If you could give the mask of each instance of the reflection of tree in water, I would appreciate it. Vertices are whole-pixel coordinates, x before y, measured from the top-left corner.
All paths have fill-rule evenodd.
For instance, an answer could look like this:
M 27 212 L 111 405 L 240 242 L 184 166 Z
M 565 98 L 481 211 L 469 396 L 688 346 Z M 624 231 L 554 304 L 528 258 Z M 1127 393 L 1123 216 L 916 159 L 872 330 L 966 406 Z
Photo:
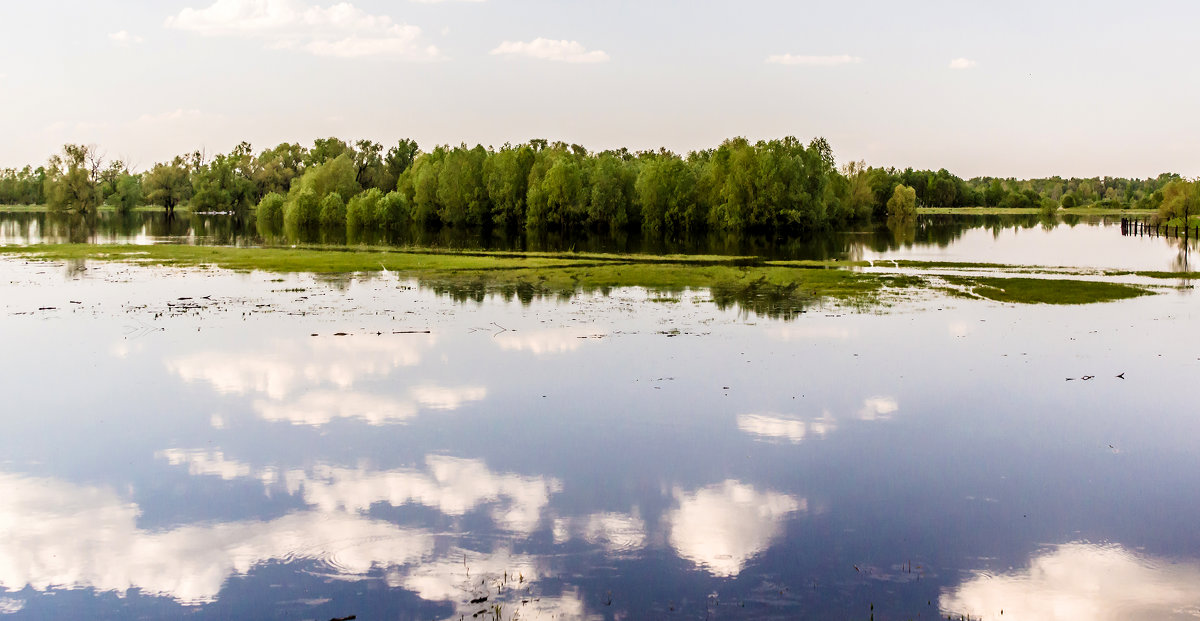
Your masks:
M 1200 245 L 1200 241 L 1192 237 L 1178 237 L 1178 238 L 1166 237 L 1167 243 L 1176 248 L 1176 255 L 1173 261 L 1173 271 L 1188 272 L 1192 270 L 1191 258 L 1191 254 L 1195 252 Z M 1189 279 L 1183 278 L 1179 281 L 1181 286 L 1185 286 L 1191 284 Z
M 244 246 L 255 242 L 252 226 L 243 219 L 222 215 L 179 215 L 156 211 L 120 213 L 109 211 L 102 211 L 94 214 L 46 212 L 8 213 L 0 215 L 0 224 L 5 232 L 5 237 L 32 243 L 119 243 L 144 237 L 176 241 L 188 241 L 194 238 L 203 238 L 207 243 Z
M 717 283 L 709 288 L 713 301 L 720 310 L 739 309 L 744 313 L 778 319 L 791 320 L 805 312 L 817 299 L 802 291 L 799 283 L 780 284 L 767 281 L 764 277 L 748 283 Z M 493 295 L 511 303 L 514 299 L 527 306 L 535 300 L 552 299 L 565 302 L 582 293 L 612 294 L 610 287 L 583 287 L 567 288 L 547 285 L 542 282 L 519 281 L 514 283 L 497 283 L 482 276 L 464 279 L 422 279 L 420 284 L 440 296 L 445 296 L 459 303 L 481 303 Z M 678 295 L 682 290 L 654 290 L 658 293 Z
M 893 243 L 895 247 L 910 246 L 914 243 L 916 237 L 917 225 L 916 218 L 910 217 L 898 217 L 894 216 L 887 219 L 887 229 L 891 234 Z
M 97 216 L 93 214 L 67 213 L 50 212 L 45 214 L 44 224 L 41 228 L 44 240 L 56 243 L 90 243 L 94 241 L 95 227 Z
M 720 283 L 711 288 L 712 297 L 718 308 L 724 310 L 734 307 L 740 308 L 743 313 L 750 313 L 775 319 L 791 320 L 799 316 L 814 302 L 814 298 L 800 290 L 799 283 L 779 284 L 768 282 L 764 278 L 745 284 Z

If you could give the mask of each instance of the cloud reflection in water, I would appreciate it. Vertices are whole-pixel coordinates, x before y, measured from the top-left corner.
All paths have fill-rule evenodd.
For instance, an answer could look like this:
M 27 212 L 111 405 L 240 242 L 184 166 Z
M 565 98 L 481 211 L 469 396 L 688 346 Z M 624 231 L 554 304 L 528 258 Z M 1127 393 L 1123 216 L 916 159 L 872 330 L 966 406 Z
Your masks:
M 944 593 L 938 602 L 944 614 L 964 615 L 983 620 L 1022 619 L 1042 621 L 1089 619 L 1095 621 L 1126 619 L 1195 619 L 1200 616 L 1200 565 L 1177 563 L 1134 554 L 1121 546 L 1074 543 L 1054 547 L 1034 557 L 1028 568 L 997 575 L 981 572 L 963 584 Z
M 136 525 L 141 509 L 108 490 L 47 479 L 0 473 L 0 525 L 6 535 L 0 539 L 0 586 L 11 591 L 85 587 L 123 594 L 135 589 L 148 594 L 165 596 L 188 605 L 215 601 L 227 577 L 245 574 L 255 567 L 278 559 L 308 559 L 322 561 L 340 575 L 360 576 L 377 567 L 411 564 L 434 552 L 434 536 L 422 530 L 397 527 L 390 523 L 345 513 L 299 512 L 268 521 L 244 521 L 181 527 L 160 531 L 143 530 Z
M 383 377 L 398 368 L 415 366 L 420 363 L 422 353 L 437 343 L 434 335 L 403 335 L 403 339 L 359 336 L 314 338 L 301 342 L 279 341 L 267 352 L 254 352 L 232 355 L 227 351 L 203 352 L 168 360 L 166 364 L 169 370 L 188 382 L 206 382 L 219 392 L 229 394 L 262 394 L 277 400 L 284 399 L 298 390 L 326 383 L 341 389 L 349 388 L 364 377 Z
M 790 514 L 807 510 L 807 500 L 775 492 L 761 492 L 749 485 L 733 480 L 728 480 L 693 492 L 675 491 L 678 507 L 669 513 L 666 518 L 670 528 L 670 543 L 681 557 L 690 561 L 718 577 L 733 577 L 740 573 L 751 558 L 762 552 L 782 533 L 784 519 Z

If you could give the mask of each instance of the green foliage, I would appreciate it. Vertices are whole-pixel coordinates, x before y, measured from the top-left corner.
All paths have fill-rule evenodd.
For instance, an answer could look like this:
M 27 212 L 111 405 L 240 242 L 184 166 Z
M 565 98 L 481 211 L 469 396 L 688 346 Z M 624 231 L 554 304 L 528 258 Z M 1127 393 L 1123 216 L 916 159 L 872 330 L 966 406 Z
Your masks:
M 638 172 L 635 162 L 622 158 L 611 152 L 602 154 L 593 160 L 592 171 L 589 176 L 591 180 L 591 189 L 587 211 L 588 222 L 595 227 L 606 227 L 614 229 L 622 229 L 628 226 L 636 215 L 633 208 Z
M 43 166 L 35 169 L 28 165 L 20 170 L 9 169 L 0 170 L 0 204 L 15 205 L 39 205 L 46 202 L 44 191 L 45 187 L 46 170 Z
M 314 146 L 305 154 L 304 165 L 306 168 L 323 164 L 333 160 L 341 156 L 346 155 L 353 161 L 353 152 L 347 143 L 335 137 L 314 140 Z
M 1167 210 L 1179 210 L 1178 190 L 1163 191 L 1169 184 L 1184 181 L 1176 174 L 1164 174 L 1152 179 L 1080 178 L 1009 179 L 982 177 L 965 181 L 946 170 L 923 170 L 868 167 L 864 162 L 851 162 L 838 170 L 829 143 L 819 138 L 805 144 L 792 136 L 776 140 L 752 142 L 736 137 L 713 149 L 678 155 L 664 150 L 634 153 L 624 149 L 593 154 L 580 146 L 538 139 L 494 150 L 477 145 L 439 146 L 424 154 L 412 140 L 402 140 L 389 149 L 367 139 L 349 143 L 335 138 L 317 139 L 310 150 L 288 142 L 254 155 L 246 142 L 207 163 L 198 151 L 155 166 L 140 179 L 146 202 L 170 208 L 190 200 L 196 210 L 243 211 L 272 193 L 285 195 L 290 206 L 304 189 L 315 195 L 318 221 L 323 199 L 335 192 L 346 201 L 347 223 L 354 229 L 422 225 L 483 228 L 572 230 L 581 227 L 618 232 L 638 228 L 670 235 L 706 231 L 735 236 L 746 230 L 763 233 L 809 231 L 887 216 L 897 185 L 912 189 L 915 204 L 934 210 L 986 206 L 1000 210 L 1039 210 L 1048 200 L 1066 207 L 1089 207 L 1157 209 L 1169 198 Z M 55 157 L 47 168 L 0 171 L 0 203 L 49 201 L 56 208 L 91 209 L 96 203 L 94 191 L 111 203 L 126 170 L 120 161 L 103 166 L 92 149 L 72 146 L 73 152 Z M 283 207 L 300 222 L 309 209 Z M 353 200 L 363 189 L 379 191 L 361 202 Z
M 52 156 L 44 182 L 44 193 L 48 206 L 54 210 L 93 213 L 102 201 L 102 194 L 99 182 L 101 159 L 94 147 L 90 146 L 68 144 L 63 146 L 63 154 Z
M 640 206 L 643 228 L 652 231 L 677 231 L 697 228 L 703 224 L 704 219 L 697 209 L 695 172 L 683 160 L 673 153 L 664 153 L 647 158 L 635 182 L 635 193 Z
M 293 186 L 291 190 L 291 195 L 306 190 L 312 191 L 318 201 L 333 193 L 339 194 L 343 199 L 357 195 L 361 189 L 357 181 L 357 172 L 351 154 L 344 153 L 327 161 L 309 167 Z
M 1200 214 L 1200 182 L 1180 180 L 1175 180 L 1164 186 L 1161 191 L 1162 198 L 1156 217 L 1161 222 L 1168 222 L 1175 221 L 1181 223 L 1186 223 L 1190 217 Z
M 168 211 L 173 211 L 175 207 L 190 198 L 192 190 L 192 185 L 182 157 L 177 157 L 170 163 L 163 163 L 157 164 L 143 176 L 142 184 L 146 203 L 153 205 L 161 205 Z
M 387 191 L 395 190 L 400 176 L 413 164 L 420 151 L 418 144 L 414 141 L 409 139 L 401 139 L 396 146 L 390 148 L 383 159 L 385 175 L 380 189 Z
M 249 144 L 243 143 L 229 155 L 218 154 L 212 161 L 193 170 L 191 177 L 193 191 L 190 202 L 193 211 L 208 211 L 212 212 L 231 211 L 237 214 L 243 214 L 253 205 L 257 195 L 256 187 L 250 177 L 249 162 Z
M 573 223 L 583 221 L 586 213 L 586 196 L 583 190 L 583 172 L 578 162 L 578 154 L 559 143 L 537 153 L 530 175 L 526 212 L 526 228 L 533 229 L 551 227 L 566 231 Z
M 439 175 L 446 152 L 444 147 L 438 146 L 431 152 L 418 157 L 412 166 L 402 174 L 398 182 L 398 191 L 404 195 L 408 204 L 412 207 L 412 215 L 415 221 L 424 224 L 433 224 L 437 222 L 439 208 L 438 197 Z
M 530 172 L 536 156 L 532 147 L 525 145 L 514 147 L 505 145 L 500 151 L 492 154 L 485 163 L 484 168 L 485 185 L 492 208 L 492 219 L 496 226 L 504 228 L 514 228 L 523 224 L 526 216 L 526 202 Z
M 437 214 L 441 222 L 450 225 L 467 224 L 477 226 L 484 224 L 490 218 L 491 208 L 484 177 L 484 165 L 488 154 L 481 145 L 469 150 L 465 144 L 446 152 L 438 172 L 438 179 L 436 193 Z
M 397 231 L 411 222 L 411 211 L 408 201 L 403 194 L 396 190 L 385 195 L 377 202 L 375 210 L 375 220 L 380 228 L 384 230 Z
M 887 211 L 889 219 L 909 220 L 915 217 L 917 208 L 916 191 L 914 188 L 903 185 L 897 185 L 894 190 L 892 198 L 887 201 Z
M 341 226 L 346 226 L 347 221 L 346 204 L 339 193 L 334 192 L 329 194 L 321 200 L 320 207 L 320 222 L 323 227 L 329 228 Z
M 266 194 L 256 207 L 256 213 L 257 221 L 261 231 L 264 227 L 271 231 L 278 231 L 283 223 L 284 206 L 286 201 L 283 195 L 275 192 Z
M 289 229 L 300 229 L 313 227 L 319 222 L 321 213 L 321 200 L 311 187 L 297 188 L 289 197 L 284 206 L 284 225 Z
M 140 177 L 126 172 L 115 179 L 113 192 L 109 196 L 107 200 L 119 213 L 127 213 L 143 203 L 143 190 Z
M 307 151 L 298 144 L 282 143 L 273 149 L 265 150 L 250 164 L 250 178 L 254 185 L 256 194 L 262 198 L 271 193 L 286 194 L 289 190 L 293 180 L 303 173 Z
M 346 207 L 346 223 L 349 229 L 353 231 L 376 229 L 379 225 L 377 209 L 379 201 L 383 198 L 383 194 L 378 188 L 371 188 L 351 199 Z

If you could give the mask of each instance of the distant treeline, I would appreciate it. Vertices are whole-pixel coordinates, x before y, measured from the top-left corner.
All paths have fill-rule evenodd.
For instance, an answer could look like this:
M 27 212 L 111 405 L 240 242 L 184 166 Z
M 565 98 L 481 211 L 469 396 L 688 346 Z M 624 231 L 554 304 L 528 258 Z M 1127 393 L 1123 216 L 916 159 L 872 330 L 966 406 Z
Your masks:
M 1200 187 L 1172 173 L 1150 179 L 1098 178 L 1005 179 L 986 177 L 964 180 L 943 169 L 937 171 L 870 167 L 859 161 L 837 167 L 829 144 L 820 137 L 807 144 L 789 137 L 752 143 L 742 138 L 729 139 L 716 148 L 679 155 L 666 150 L 633 152 L 623 149 L 593 153 L 577 145 L 539 140 L 499 148 L 439 146 L 425 153 L 410 139 L 389 148 L 365 139 L 351 144 L 335 138 L 319 139 L 309 148 L 287 143 L 255 154 L 248 142 L 210 158 L 196 151 L 135 174 L 121 161 L 107 162 L 94 146 L 67 145 L 43 167 L 0 170 L 0 204 L 46 204 L 52 209 L 90 212 L 107 203 L 122 211 L 146 205 L 257 216 L 262 226 L 346 226 L 363 230 L 396 228 L 413 224 L 537 230 L 589 228 L 599 230 L 642 229 L 655 232 L 732 231 L 811 231 L 887 216 L 900 198 L 928 207 L 1052 208 L 1086 206 L 1158 209 L 1178 198 L 1187 202 L 1183 214 L 1193 213 Z

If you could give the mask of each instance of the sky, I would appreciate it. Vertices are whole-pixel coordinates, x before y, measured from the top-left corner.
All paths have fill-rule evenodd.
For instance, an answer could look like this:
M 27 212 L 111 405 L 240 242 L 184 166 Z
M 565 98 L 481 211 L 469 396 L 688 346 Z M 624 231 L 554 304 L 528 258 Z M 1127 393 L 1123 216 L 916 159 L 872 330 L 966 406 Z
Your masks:
M 1200 4 L 1185 2 L 950 1 L 662 0 L 41 0 L 7 0 L 0 9 L 0 168 L 43 163 L 66 143 L 95 144 L 110 159 L 121 159 L 138 171 L 186 151 L 227 152 L 244 139 L 258 151 L 286 141 L 310 145 L 316 137 L 367 138 L 388 146 L 405 137 L 427 149 L 437 144 L 503 145 L 538 138 L 581 144 L 594 151 L 610 148 L 692 150 L 712 148 L 728 138 L 826 137 L 840 163 L 861 159 L 874 166 L 945 168 L 960 176 L 1153 176 L 1165 171 L 1200 176 L 1200 36 Z

